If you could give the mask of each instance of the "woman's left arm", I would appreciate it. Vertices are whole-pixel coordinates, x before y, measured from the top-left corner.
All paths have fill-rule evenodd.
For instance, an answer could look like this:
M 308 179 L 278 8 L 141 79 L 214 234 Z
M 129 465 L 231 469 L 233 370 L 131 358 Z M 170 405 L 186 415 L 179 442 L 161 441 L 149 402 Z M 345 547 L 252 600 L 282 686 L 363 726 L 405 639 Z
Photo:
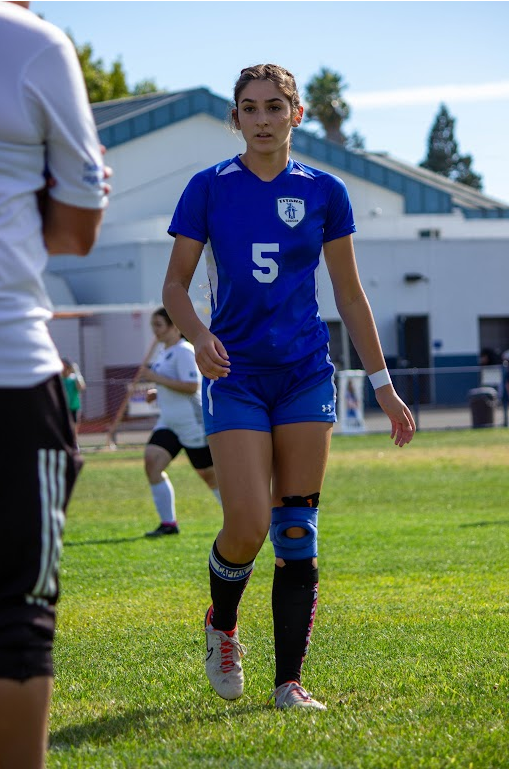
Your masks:
M 356 261 L 352 237 L 348 235 L 325 243 L 323 247 L 325 259 L 332 283 L 338 311 L 348 331 L 353 344 L 368 375 L 372 374 L 386 368 L 385 361 L 371 308 L 360 281 Z M 395 439 L 395 445 L 403 446 L 411 441 L 416 428 L 412 415 L 409 409 L 396 393 L 392 384 L 387 384 L 375 389 L 377 401 L 390 420 L 392 426 L 391 437 Z
M 179 379 L 166 377 L 154 371 L 149 367 L 146 366 L 141 369 L 141 377 L 146 380 L 184 394 L 193 394 L 198 390 L 198 386 L 197 382 L 185 381 Z

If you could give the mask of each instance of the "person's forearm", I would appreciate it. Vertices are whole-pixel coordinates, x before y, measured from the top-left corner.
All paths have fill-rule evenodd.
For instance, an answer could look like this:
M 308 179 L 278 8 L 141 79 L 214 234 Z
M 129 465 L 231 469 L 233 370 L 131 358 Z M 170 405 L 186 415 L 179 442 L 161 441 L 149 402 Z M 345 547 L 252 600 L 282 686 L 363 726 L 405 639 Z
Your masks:
M 373 315 L 366 294 L 362 291 L 351 303 L 342 306 L 337 302 L 338 310 L 360 359 L 367 374 L 371 374 L 387 367 L 386 365 Z
M 178 283 L 165 283 L 162 296 L 164 306 L 173 322 L 190 343 L 193 344 L 197 336 L 203 331 L 207 331 L 207 327 L 201 322 L 196 313 L 190 298 L 186 290 L 182 284 Z
M 151 378 L 154 383 L 166 387 L 171 390 L 185 394 L 194 394 L 198 388 L 197 382 L 188 382 L 177 379 L 167 377 L 154 373 Z
M 66 205 L 48 196 L 43 213 L 43 236 L 49 255 L 70 254 L 81 256 L 85 256 L 90 252 L 98 237 L 103 216 L 103 209 L 87 209 Z

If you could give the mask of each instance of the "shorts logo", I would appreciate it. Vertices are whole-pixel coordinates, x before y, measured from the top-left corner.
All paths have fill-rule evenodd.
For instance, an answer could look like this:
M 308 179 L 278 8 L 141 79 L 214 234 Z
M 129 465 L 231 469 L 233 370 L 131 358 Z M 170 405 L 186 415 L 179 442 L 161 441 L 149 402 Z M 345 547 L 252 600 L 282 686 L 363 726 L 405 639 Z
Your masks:
M 289 227 L 293 228 L 302 221 L 305 215 L 305 202 L 303 199 L 287 198 L 277 198 L 278 215 Z

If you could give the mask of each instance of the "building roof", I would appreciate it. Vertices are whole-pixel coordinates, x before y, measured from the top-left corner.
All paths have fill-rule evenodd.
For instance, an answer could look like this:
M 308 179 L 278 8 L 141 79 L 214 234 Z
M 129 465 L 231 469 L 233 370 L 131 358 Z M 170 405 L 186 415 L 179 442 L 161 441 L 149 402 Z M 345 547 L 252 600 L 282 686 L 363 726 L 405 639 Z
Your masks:
M 440 175 L 397 159 L 385 153 L 372 153 L 361 150 L 351 150 L 300 128 L 293 131 L 293 149 L 310 157 L 402 195 L 405 201 L 405 212 L 409 214 L 441 213 L 450 214 L 455 208 L 460 209 L 466 218 L 508 218 L 509 212 L 508 204 L 489 197 L 471 187 L 450 180 Z M 92 104 L 92 108 L 101 141 L 107 148 L 115 147 L 185 119 L 202 113 L 226 122 L 230 114 L 231 104 L 227 99 L 217 96 L 204 87 L 173 93 L 162 92 Z

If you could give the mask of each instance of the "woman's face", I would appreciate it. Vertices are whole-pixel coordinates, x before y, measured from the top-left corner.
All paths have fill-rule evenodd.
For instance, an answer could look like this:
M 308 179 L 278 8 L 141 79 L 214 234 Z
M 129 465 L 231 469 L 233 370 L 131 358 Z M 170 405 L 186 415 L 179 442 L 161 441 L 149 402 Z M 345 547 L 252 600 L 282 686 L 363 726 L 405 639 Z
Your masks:
M 180 334 L 174 325 L 169 325 L 161 315 L 154 315 L 151 319 L 151 326 L 154 334 L 159 342 L 166 344 L 173 344 L 180 338 Z
M 289 148 L 291 127 L 300 123 L 303 110 L 301 106 L 294 115 L 290 102 L 275 84 L 268 80 L 255 80 L 248 83 L 240 93 L 238 105 L 233 114 L 235 125 L 241 131 L 249 149 L 264 154 L 271 154 Z

